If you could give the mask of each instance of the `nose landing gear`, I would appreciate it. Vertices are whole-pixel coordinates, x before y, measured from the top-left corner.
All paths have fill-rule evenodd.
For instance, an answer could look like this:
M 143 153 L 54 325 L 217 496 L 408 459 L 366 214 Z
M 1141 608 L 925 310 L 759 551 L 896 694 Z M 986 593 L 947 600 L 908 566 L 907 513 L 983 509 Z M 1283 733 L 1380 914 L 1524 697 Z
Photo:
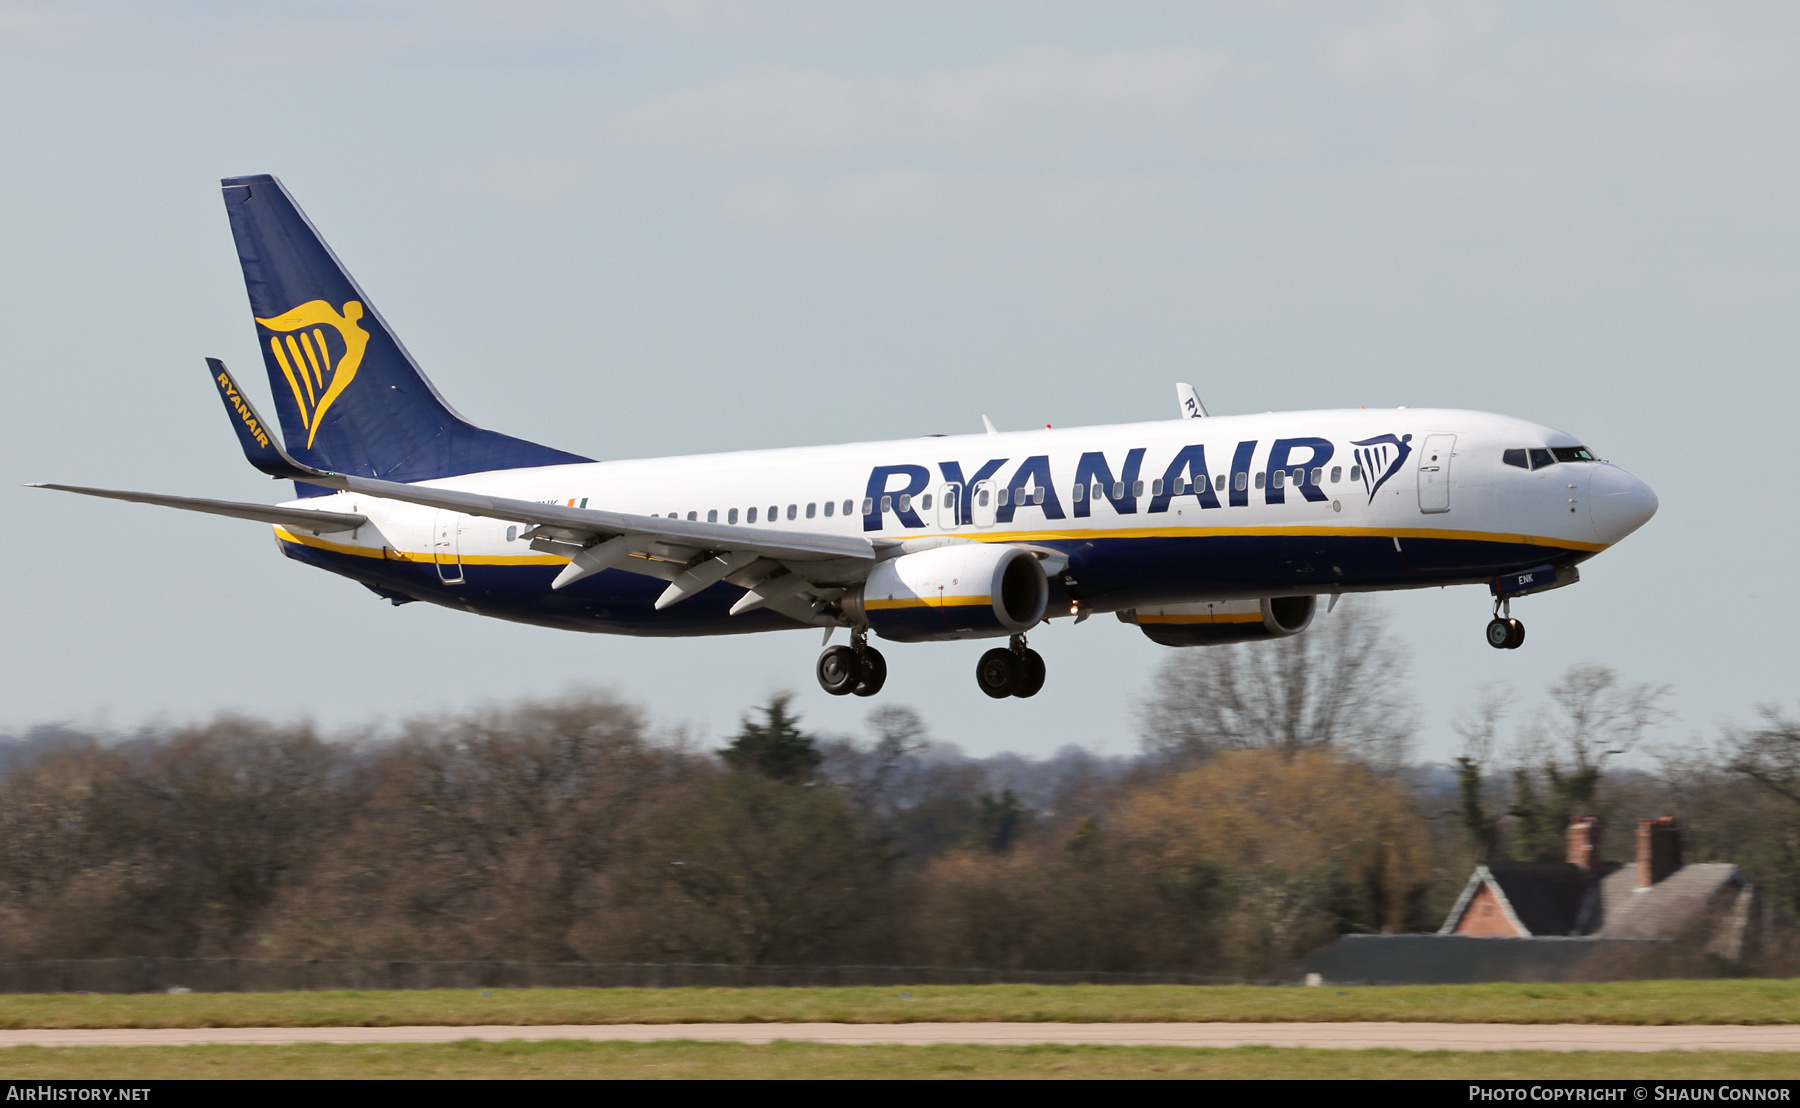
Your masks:
M 1525 628 L 1521 621 L 1510 617 L 1510 598 L 1503 598 L 1496 601 L 1494 617 L 1487 626 L 1485 636 L 1489 645 L 1496 649 L 1516 649 L 1521 646 L 1525 638 Z
M 978 687 L 987 695 L 996 699 L 1011 697 L 1027 698 L 1033 696 L 1042 689 L 1046 678 L 1046 666 L 1040 654 L 1028 648 L 1024 634 L 1013 635 L 1008 647 L 989 650 L 978 661 L 976 673 Z
M 868 645 L 866 628 L 852 631 L 851 645 L 829 647 L 819 656 L 816 666 L 816 675 L 823 690 L 832 695 L 853 694 L 864 697 L 873 696 L 881 690 L 887 677 L 887 666 L 881 653 Z

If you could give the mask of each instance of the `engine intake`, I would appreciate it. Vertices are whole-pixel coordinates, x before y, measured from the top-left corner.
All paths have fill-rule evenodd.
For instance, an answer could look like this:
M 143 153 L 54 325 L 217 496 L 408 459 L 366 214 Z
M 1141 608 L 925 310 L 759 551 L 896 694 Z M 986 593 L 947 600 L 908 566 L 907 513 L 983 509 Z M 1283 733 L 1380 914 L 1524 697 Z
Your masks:
M 863 584 L 849 591 L 839 602 L 846 617 L 866 624 L 884 639 L 909 642 L 993 637 L 1025 632 L 1042 620 L 1050 595 L 1046 573 L 1032 552 L 1004 544 L 964 543 L 907 554 L 876 564 Z
M 1126 610 L 1117 614 L 1120 621 L 1137 625 L 1149 639 L 1161 645 L 1175 647 L 1214 645 L 1285 637 L 1300 633 L 1309 627 L 1316 609 L 1316 596 L 1299 596 L 1237 601 L 1209 602 Z

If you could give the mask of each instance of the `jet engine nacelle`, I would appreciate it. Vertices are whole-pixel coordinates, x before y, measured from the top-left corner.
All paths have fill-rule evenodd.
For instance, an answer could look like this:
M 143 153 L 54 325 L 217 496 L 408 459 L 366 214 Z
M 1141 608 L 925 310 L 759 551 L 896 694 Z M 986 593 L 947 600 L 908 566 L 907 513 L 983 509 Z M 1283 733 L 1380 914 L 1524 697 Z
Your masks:
M 1239 601 L 1209 602 L 1134 609 L 1117 613 L 1120 621 L 1138 625 L 1145 635 L 1158 644 L 1174 647 L 1203 646 L 1285 637 L 1303 632 L 1311 624 L 1316 608 L 1316 596 L 1298 596 Z
M 863 622 L 883 638 L 899 641 L 930 641 L 1002 636 L 1027 631 L 1041 622 L 1048 602 L 1048 581 L 1044 570 L 1033 553 L 1015 546 L 971 542 L 945 546 L 907 554 L 877 564 L 863 584 L 849 591 L 839 602 L 846 617 Z

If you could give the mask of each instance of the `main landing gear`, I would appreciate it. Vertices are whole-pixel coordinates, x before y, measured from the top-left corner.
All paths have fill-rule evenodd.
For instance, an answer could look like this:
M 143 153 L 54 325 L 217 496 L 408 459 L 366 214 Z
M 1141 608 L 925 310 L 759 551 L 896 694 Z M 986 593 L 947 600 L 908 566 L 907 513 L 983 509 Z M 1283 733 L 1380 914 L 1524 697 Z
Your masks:
M 859 629 L 852 632 L 850 645 L 828 647 L 818 658 L 816 672 L 820 685 L 827 693 L 840 696 L 850 694 L 866 697 L 875 695 L 886 682 L 887 668 L 884 657 L 875 649 L 867 645 L 867 630 Z
M 1012 635 L 1009 647 L 989 650 L 979 659 L 976 671 L 977 684 L 985 694 L 996 699 L 1010 697 L 1031 697 L 1042 689 L 1046 676 L 1045 662 L 1037 652 L 1028 648 L 1024 634 Z
M 816 675 L 823 690 L 832 695 L 872 696 L 880 691 L 886 681 L 887 667 L 882 654 L 867 644 L 867 629 L 859 629 L 852 632 L 850 645 L 825 648 L 817 660 Z M 1035 695 L 1043 688 L 1046 678 L 1046 666 L 1040 654 L 1028 648 L 1024 634 L 1012 635 L 1009 647 L 989 650 L 980 657 L 976 672 L 978 686 L 989 697 L 1000 699 L 1011 697 L 1027 698 Z
M 1525 638 L 1525 629 L 1522 622 L 1510 616 L 1510 599 L 1498 599 L 1496 603 L 1494 617 L 1486 627 L 1486 638 L 1489 645 L 1496 649 L 1516 649 L 1521 646 Z

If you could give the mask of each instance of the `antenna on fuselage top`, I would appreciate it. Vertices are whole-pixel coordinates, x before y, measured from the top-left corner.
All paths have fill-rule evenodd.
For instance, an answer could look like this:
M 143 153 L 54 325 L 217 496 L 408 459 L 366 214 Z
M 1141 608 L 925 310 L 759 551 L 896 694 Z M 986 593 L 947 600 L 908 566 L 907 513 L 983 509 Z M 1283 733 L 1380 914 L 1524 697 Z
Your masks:
M 1193 387 L 1189 384 L 1183 383 L 1177 383 L 1176 388 L 1180 413 L 1180 418 L 1203 418 L 1209 415 Z
M 999 434 L 998 430 L 986 414 L 982 414 L 982 420 L 987 434 Z

